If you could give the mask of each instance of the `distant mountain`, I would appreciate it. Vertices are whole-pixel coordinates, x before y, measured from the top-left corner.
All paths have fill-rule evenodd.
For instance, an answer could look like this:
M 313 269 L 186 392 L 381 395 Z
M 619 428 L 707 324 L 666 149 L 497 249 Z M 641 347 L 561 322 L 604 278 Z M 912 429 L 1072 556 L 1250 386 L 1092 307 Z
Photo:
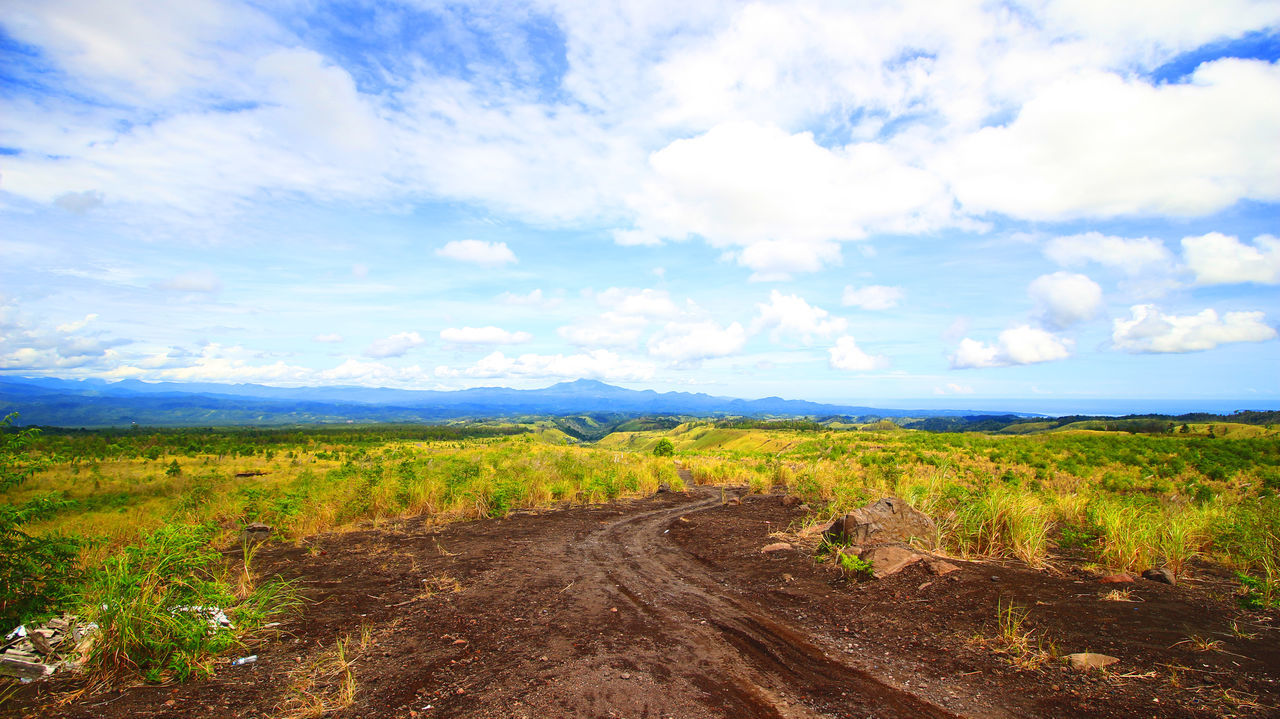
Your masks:
M 268 425 L 363 422 L 430 422 L 463 418 L 489 418 L 528 415 L 568 415 L 597 412 L 612 414 L 774 417 L 956 417 L 981 414 L 971 410 L 903 410 L 836 405 L 769 397 L 750 401 L 698 393 L 631 390 L 584 378 L 529 391 L 491 386 L 454 391 L 407 390 L 345 386 L 288 388 L 249 384 L 181 383 L 5 377 L 0 379 L 0 414 L 19 411 L 22 424 L 83 427 L 142 425 L 155 426 Z

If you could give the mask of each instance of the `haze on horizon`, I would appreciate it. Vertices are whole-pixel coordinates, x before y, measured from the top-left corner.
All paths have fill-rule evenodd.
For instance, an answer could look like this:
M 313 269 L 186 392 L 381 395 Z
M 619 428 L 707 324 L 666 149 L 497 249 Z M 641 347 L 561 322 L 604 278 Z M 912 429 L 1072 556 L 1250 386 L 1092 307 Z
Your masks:
M 525 388 L 585 377 L 633 388 L 882 405 L 905 398 L 947 407 L 987 398 L 1280 401 L 1280 2 L 1253 2 L 610 2 L 604 1 L 287 3 L 10 0 L 0 18 L 0 375 L 440 389 L 498 385 Z

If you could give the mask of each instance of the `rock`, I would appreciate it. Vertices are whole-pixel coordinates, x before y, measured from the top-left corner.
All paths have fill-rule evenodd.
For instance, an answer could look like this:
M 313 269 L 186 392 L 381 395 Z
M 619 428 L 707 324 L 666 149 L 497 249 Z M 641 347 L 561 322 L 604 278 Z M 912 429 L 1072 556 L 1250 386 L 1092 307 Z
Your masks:
M 811 512 L 812 510 L 811 506 L 806 503 L 802 503 L 796 508 L 800 511 L 805 512 Z
M 938 576 L 943 576 L 960 570 L 960 567 L 946 561 L 939 559 L 929 559 L 926 566 L 931 573 Z
M 1087 671 L 1104 668 L 1119 661 L 1118 658 L 1102 654 L 1087 652 L 1069 654 L 1065 658 L 1070 667 L 1079 671 Z
M 1133 579 L 1130 575 L 1123 573 L 1117 574 L 1107 575 L 1098 579 L 1098 583 L 1111 584 L 1117 584 L 1132 583 Z
M 913 537 L 931 538 L 935 532 L 935 524 L 928 516 L 911 507 L 905 501 L 895 498 L 882 498 L 876 502 L 855 510 L 841 517 L 837 517 L 824 532 L 824 537 L 831 542 L 845 542 L 862 545 L 901 543 Z
M 265 524 L 256 522 L 248 525 L 241 531 L 241 538 L 242 544 L 253 544 L 265 541 L 270 535 L 272 531 L 272 526 Z
M 797 507 L 802 504 L 802 500 L 798 497 L 794 495 L 786 495 L 781 497 L 781 503 L 783 507 L 788 508 Z
M 1154 568 L 1145 570 L 1142 574 L 1142 577 L 1148 580 L 1171 585 L 1177 584 L 1176 576 L 1173 572 L 1165 568 Z
M 669 483 L 664 482 L 660 483 L 656 491 L 658 493 L 669 493 L 671 490 Z
M 741 499 L 736 497 L 732 497 L 727 500 L 725 504 L 734 506 L 741 505 Z
M 770 553 L 791 550 L 792 546 L 788 543 L 784 542 L 777 542 L 766 546 L 761 549 L 761 552 L 766 553 Z
M 910 565 L 925 559 L 924 555 L 900 545 L 878 545 L 864 550 L 859 554 L 860 558 L 872 564 L 873 576 L 878 579 L 893 575 Z

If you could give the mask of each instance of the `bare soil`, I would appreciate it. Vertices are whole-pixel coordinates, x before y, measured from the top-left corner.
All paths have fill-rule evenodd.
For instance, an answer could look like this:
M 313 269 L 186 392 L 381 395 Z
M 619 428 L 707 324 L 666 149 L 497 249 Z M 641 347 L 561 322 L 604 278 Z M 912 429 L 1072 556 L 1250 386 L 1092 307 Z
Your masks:
M 314 663 L 346 635 L 357 690 L 354 701 L 327 716 L 374 717 L 1169 717 L 1280 716 L 1280 620 L 1236 609 L 1227 579 L 1210 575 L 1172 587 L 1140 579 L 1130 585 L 1105 585 L 1067 562 L 1042 571 L 1015 564 L 960 562 L 960 571 L 938 578 L 920 563 L 884 580 L 855 582 L 805 548 L 763 554 L 760 549 L 806 516 L 774 495 L 744 495 L 744 489 L 699 488 L 599 506 L 514 514 L 506 519 L 433 526 L 427 518 L 314 538 L 301 545 L 270 544 L 259 553 L 258 568 L 299 580 L 309 600 L 305 610 L 252 647 L 258 662 L 240 668 L 221 663 L 214 677 L 183 685 L 87 691 L 72 677 L 26 685 L 4 713 L 36 717 L 277 717 L 297 711 L 310 696 L 337 696 L 342 674 L 317 670 Z M 1028 627 L 1047 652 L 1103 652 L 1121 658 L 1104 674 L 1069 671 L 1057 660 L 1019 668 L 997 641 L 996 607 L 1003 600 L 1029 609 Z M 1100 599 L 1112 588 L 1130 589 L 1129 602 Z

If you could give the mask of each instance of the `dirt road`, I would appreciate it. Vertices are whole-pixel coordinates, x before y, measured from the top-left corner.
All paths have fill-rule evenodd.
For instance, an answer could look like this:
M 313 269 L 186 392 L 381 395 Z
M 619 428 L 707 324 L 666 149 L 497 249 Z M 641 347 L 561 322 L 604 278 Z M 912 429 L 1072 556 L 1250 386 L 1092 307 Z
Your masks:
M 342 717 L 801 717 L 1222 716 L 1224 706 L 1206 693 L 1176 687 L 1157 672 L 1161 665 L 1201 666 L 1195 680 L 1231 675 L 1232 688 L 1259 707 L 1234 706 L 1235 713 L 1263 716 L 1279 692 L 1280 656 L 1274 625 L 1223 644 L 1229 654 L 1197 655 L 1177 641 L 1194 621 L 1208 633 L 1238 617 L 1199 594 L 1154 583 L 1134 587 L 1135 605 L 1103 602 L 1085 580 L 1002 565 L 970 565 L 944 580 L 914 568 L 886 580 L 856 586 L 804 551 L 760 552 L 772 533 L 804 515 L 771 496 L 747 496 L 740 505 L 723 501 L 743 491 L 698 486 L 684 493 L 441 526 L 418 519 L 400 525 L 318 537 L 302 546 L 272 545 L 260 556 L 260 567 L 298 579 L 312 601 L 302 615 L 281 626 L 282 635 L 253 648 L 260 658 L 252 667 L 220 666 L 214 678 L 178 687 L 148 687 L 86 695 L 53 711 L 33 690 L 21 699 L 18 714 L 125 717 L 148 716 L 275 717 L 314 707 Z M 1057 642 L 1123 656 L 1123 679 L 1078 676 L 1053 666 L 1021 671 L 973 637 L 992 633 L 993 608 L 1004 597 L 1035 607 L 1036 629 Z M 355 698 L 343 700 L 344 673 L 326 658 L 345 635 Z

